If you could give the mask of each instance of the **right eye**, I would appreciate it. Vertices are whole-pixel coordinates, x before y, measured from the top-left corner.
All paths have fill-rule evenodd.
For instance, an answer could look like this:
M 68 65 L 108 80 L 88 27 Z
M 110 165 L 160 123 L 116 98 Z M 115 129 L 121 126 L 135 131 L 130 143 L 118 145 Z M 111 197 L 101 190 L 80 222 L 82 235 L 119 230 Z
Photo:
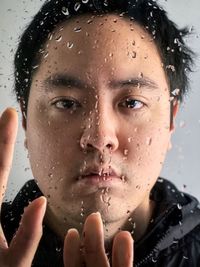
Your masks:
M 56 108 L 61 109 L 65 109 L 69 110 L 70 109 L 74 110 L 78 107 L 80 107 L 80 105 L 77 101 L 68 99 L 61 99 L 56 101 L 51 105 L 54 105 Z

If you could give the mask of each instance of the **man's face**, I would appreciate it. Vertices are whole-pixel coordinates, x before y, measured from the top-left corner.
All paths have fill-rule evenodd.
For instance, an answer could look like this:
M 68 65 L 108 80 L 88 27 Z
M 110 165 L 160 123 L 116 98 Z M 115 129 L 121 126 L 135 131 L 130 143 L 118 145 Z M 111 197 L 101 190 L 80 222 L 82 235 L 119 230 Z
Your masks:
M 42 57 L 42 61 L 33 79 L 28 106 L 26 136 L 32 172 L 42 191 L 49 199 L 49 206 L 54 213 L 62 219 L 68 218 L 81 221 L 83 216 L 99 210 L 104 220 L 111 221 L 122 219 L 131 211 L 143 206 L 149 197 L 149 192 L 154 184 L 160 172 L 170 140 L 171 133 L 170 124 L 170 99 L 168 85 L 157 48 L 151 38 L 140 26 L 116 15 L 112 15 L 91 18 L 88 14 L 60 25 L 48 40 Z M 85 174 L 101 172 L 99 178 L 92 176 L 84 177 Z M 106 173 L 114 171 L 109 177 L 101 177 Z

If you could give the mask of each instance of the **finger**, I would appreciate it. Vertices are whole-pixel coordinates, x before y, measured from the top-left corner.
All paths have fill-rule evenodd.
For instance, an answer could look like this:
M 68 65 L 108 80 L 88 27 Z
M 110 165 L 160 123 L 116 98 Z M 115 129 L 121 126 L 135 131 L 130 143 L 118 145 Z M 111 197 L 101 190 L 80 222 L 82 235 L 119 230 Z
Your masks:
M 40 240 L 42 235 L 42 229 L 43 231 L 42 223 L 44 216 L 46 208 L 46 197 L 40 197 L 32 202 L 25 210 L 21 221 L 20 226 L 15 236 L 12 240 L 10 246 L 8 256 L 10 265 L 13 266 L 24 267 L 31 266 L 32 261 L 38 246 Z
M 14 109 L 10 108 L 5 110 L 0 119 L 0 205 L 2 204 L 3 196 L 4 196 L 7 183 L 8 177 L 11 167 L 13 156 L 14 148 L 14 144 L 16 139 L 18 124 L 18 120 L 17 113 Z
M 130 233 L 126 231 L 122 231 L 115 236 L 113 244 L 112 259 L 112 266 L 115 267 L 132 267 L 133 265 L 134 258 L 133 247 L 133 239 Z
M 84 247 L 84 256 L 86 264 L 87 267 L 108 267 L 109 265 L 108 259 L 105 252 L 104 243 L 104 238 L 103 225 L 101 217 L 99 211 L 98 213 L 94 213 L 88 216 L 88 217 L 85 222 L 84 227 L 83 243 Z
M 80 246 L 80 237 L 78 231 L 75 229 L 70 229 L 67 234 L 64 243 L 64 252 L 63 256 L 64 262 L 64 267 L 80 267 L 81 265 Z

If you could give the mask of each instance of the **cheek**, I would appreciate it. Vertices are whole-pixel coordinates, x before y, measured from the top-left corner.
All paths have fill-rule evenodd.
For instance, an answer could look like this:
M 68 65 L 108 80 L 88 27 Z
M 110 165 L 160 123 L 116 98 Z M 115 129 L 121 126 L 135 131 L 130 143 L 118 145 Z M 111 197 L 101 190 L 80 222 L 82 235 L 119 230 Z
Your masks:
M 160 171 L 167 151 L 170 138 L 171 134 L 168 127 L 167 127 L 166 123 L 159 123 L 153 122 L 155 123 L 146 123 L 146 125 L 138 127 L 136 132 L 133 133 L 131 137 L 127 138 L 129 142 L 126 142 L 128 151 L 127 160 L 130 165 L 130 162 L 132 167 L 133 165 L 133 169 L 137 169 L 138 176 L 144 177 L 144 175 L 149 175 L 150 177 L 158 175 Z
M 76 124 L 75 127 L 70 127 L 68 122 L 53 121 L 54 119 L 46 117 L 41 117 L 41 119 L 39 120 L 35 118 L 30 118 L 27 127 L 27 136 L 29 156 L 30 161 L 32 170 L 34 177 L 36 177 L 40 180 L 45 179 L 43 180 L 59 179 L 64 176 L 67 172 L 70 172 L 70 167 L 68 164 L 72 158 L 77 157 L 80 147 L 78 143 L 79 132 L 77 131 L 78 127 Z M 76 129 L 76 131 L 73 130 Z

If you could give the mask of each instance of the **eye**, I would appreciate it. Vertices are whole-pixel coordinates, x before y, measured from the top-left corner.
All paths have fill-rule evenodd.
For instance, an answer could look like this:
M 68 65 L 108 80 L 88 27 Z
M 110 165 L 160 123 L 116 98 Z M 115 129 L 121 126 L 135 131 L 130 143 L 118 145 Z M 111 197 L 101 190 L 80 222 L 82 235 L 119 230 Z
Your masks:
M 144 103 L 140 101 L 135 99 L 127 98 L 125 101 L 120 104 L 120 106 L 125 107 L 132 109 L 139 109 L 143 107 L 144 105 Z
M 61 109 L 70 109 L 74 110 L 78 107 L 80 107 L 80 105 L 77 101 L 68 99 L 62 99 L 55 101 L 53 104 L 56 108 Z

